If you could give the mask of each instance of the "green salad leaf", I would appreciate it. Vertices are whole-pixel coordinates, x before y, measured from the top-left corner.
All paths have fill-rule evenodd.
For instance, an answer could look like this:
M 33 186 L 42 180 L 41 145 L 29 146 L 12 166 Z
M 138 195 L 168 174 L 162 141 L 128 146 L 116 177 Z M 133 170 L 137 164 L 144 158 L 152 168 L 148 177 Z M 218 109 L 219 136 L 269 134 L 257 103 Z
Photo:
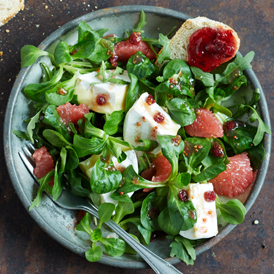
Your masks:
M 32 65 L 40 56 L 49 56 L 52 60 L 54 59 L 53 55 L 46 51 L 41 50 L 36 47 L 32 45 L 25 45 L 21 50 L 21 66 L 22 68 L 25 67 Z

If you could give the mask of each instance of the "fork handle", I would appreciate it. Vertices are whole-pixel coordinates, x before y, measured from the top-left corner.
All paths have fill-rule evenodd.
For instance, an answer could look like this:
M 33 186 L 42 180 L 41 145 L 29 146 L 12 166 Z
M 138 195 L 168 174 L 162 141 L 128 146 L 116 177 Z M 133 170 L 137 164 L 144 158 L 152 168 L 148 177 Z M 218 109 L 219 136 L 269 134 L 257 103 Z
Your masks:
M 179 274 L 177 273 L 183 274 L 168 262 L 160 257 L 138 242 L 113 221 L 109 220 L 106 224 L 124 240 L 146 261 L 157 274 Z
M 141 244 L 139 243 L 131 236 L 112 220 L 110 220 L 105 223 L 108 226 L 135 250 L 150 266 L 157 274 L 183 274 L 168 262 L 157 255 Z M 90 209 L 90 208 L 85 206 L 84 209 L 96 217 L 98 217 L 98 214 L 94 214 L 94 210 Z

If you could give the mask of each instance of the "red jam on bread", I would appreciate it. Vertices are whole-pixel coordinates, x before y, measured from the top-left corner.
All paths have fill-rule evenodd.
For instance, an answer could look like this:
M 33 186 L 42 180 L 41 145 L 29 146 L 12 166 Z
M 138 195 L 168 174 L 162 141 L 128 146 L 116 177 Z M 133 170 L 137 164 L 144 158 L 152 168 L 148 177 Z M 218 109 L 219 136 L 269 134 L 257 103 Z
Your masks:
M 237 41 L 234 35 L 232 30 L 228 30 L 221 28 L 214 28 L 206 27 L 198 30 L 194 32 L 191 36 L 189 40 L 188 49 L 188 62 L 190 66 L 197 67 L 201 69 L 205 72 L 209 72 L 213 70 L 219 66 L 223 63 L 228 61 L 235 56 L 237 49 Z

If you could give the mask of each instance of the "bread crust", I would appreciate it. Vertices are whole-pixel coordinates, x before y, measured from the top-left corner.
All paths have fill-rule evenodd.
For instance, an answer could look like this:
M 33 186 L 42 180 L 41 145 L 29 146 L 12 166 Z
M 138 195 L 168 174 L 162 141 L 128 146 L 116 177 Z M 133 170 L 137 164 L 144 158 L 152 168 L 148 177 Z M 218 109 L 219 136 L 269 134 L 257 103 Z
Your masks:
M 18 2 L 18 6 L 14 7 L 9 11 L 8 10 L 6 14 L 1 14 L 0 19 L 0 26 L 4 25 L 5 24 L 17 14 L 20 10 L 24 10 L 24 0 L 19 0 Z M 0 4 L 0 9 L 4 10 L 5 6 L 5 4 L 2 4 L 1 6 Z M 4 6 L 3 8 L 2 5 Z
M 240 40 L 237 34 L 232 28 L 225 24 L 214 20 L 209 19 L 205 17 L 196 17 L 198 18 L 190 19 L 186 20 L 179 30 L 176 33 L 172 38 L 170 42 L 171 54 L 171 59 L 182 59 L 188 61 L 188 54 L 187 50 L 189 42 L 189 40 L 192 34 L 198 30 L 206 27 L 215 28 L 221 28 L 225 30 L 231 30 L 236 41 L 236 48 L 235 55 L 238 50 L 240 45 Z

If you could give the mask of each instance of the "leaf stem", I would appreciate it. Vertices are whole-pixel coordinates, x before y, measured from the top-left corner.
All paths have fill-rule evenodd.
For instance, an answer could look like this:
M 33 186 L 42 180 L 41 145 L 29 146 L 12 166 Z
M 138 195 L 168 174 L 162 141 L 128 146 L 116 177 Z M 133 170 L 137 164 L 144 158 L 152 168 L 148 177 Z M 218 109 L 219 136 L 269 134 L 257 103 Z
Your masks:
M 138 207 L 142 206 L 143 201 L 142 203 L 142 201 L 138 201 L 133 204 L 134 205 L 134 209 L 138 208 Z

